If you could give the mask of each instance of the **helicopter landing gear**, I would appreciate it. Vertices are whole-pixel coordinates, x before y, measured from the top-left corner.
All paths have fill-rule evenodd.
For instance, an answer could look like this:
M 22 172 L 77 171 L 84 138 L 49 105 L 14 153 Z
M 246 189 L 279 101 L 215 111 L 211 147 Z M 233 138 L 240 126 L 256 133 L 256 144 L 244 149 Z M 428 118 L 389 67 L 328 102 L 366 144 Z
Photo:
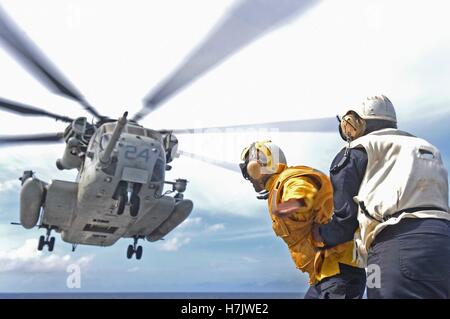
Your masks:
M 141 189 L 142 184 L 134 184 L 133 186 L 133 190 L 131 194 L 130 201 L 130 214 L 132 217 L 136 217 L 138 215 L 140 207 L 140 199 L 138 195 Z
M 72 244 L 72 252 L 76 252 L 75 251 L 78 245 L 76 244 Z
M 43 251 L 43 249 L 46 245 L 48 247 L 48 251 L 51 252 L 53 252 L 55 243 L 55 237 L 50 237 L 52 229 L 53 228 L 47 228 L 47 231 L 46 236 L 40 236 L 38 244 L 38 251 Z
M 117 213 L 118 215 L 122 215 L 125 209 L 126 205 L 128 201 L 128 197 L 127 186 L 128 188 L 127 182 L 123 181 L 121 181 L 118 186 L 112 198 L 119 201 L 118 204 Z
M 119 201 L 118 202 L 117 214 L 122 215 L 125 210 L 126 205 L 129 204 L 130 212 L 131 217 L 135 217 L 138 215 L 140 207 L 140 199 L 138 195 L 141 189 L 142 184 L 133 184 L 131 194 L 129 194 L 128 190 L 129 186 L 128 182 L 124 181 L 120 181 L 118 186 L 112 198 Z
M 137 246 L 139 238 L 140 237 L 134 237 L 134 243 L 133 245 L 129 245 L 127 251 L 127 258 L 130 259 L 135 255 L 137 260 L 139 260 L 142 258 L 143 252 L 143 247 L 141 246 Z

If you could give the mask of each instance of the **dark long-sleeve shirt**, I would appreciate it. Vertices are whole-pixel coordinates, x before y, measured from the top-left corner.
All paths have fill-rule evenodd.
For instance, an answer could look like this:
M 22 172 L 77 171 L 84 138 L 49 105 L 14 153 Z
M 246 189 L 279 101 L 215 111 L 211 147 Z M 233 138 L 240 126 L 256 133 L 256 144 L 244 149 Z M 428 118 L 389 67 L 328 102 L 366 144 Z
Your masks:
M 358 227 L 358 222 L 357 218 L 358 212 L 358 205 L 353 201 L 353 197 L 357 195 L 367 167 L 367 154 L 365 150 L 359 148 L 357 149 L 349 149 L 348 158 L 340 167 L 335 168 L 344 159 L 345 149 L 338 153 L 332 163 L 330 171 L 330 177 L 333 187 L 334 194 L 333 198 L 334 204 L 334 213 L 331 221 L 327 224 L 320 226 L 319 231 L 327 247 L 332 247 L 353 239 L 355 231 Z

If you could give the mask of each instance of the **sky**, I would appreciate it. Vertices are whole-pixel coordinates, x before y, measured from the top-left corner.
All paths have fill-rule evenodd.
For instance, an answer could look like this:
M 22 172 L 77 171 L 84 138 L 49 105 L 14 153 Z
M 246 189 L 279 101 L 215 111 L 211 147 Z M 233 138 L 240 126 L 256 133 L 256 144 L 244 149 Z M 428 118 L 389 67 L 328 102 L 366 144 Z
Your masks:
M 345 0 L 341 1 L 322 1 L 308 11 L 260 38 L 231 57 L 165 103 L 161 108 L 140 123 L 154 129 L 190 128 L 302 119 L 334 116 L 370 95 L 386 94 L 396 106 L 400 127 L 427 139 L 440 148 L 446 167 L 450 167 L 450 149 L 448 145 L 450 110 L 450 22 L 447 18 L 449 1 Z M 10 223 L 19 219 L 18 196 L 22 171 L 32 169 L 40 179 L 47 181 L 55 179 L 73 180 L 77 172 L 57 170 L 54 163 L 62 154 L 63 145 L 0 147 L 0 292 L 70 292 L 66 286 L 68 264 L 78 264 L 82 271 L 81 291 L 182 291 L 222 291 L 301 292 L 307 290 L 307 276 L 296 269 L 283 242 L 272 233 L 265 203 L 256 199 L 251 187 L 237 174 L 184 157 L 175 160 L 167 179 L 186 178 L 190 181 L 185 195 L 194 201 L 195 208 L 189 219 L 161 242 L 154 244 L 145 242 L 143 261 L 127 260 L 125 255 L 129 240 L 121 240 L 111 248 L 81 247 L 74 253 L 58 236 L 54 254 L 36 252 L 37 240 L 43 230 L 27 231 Z M 126 109 L 132 114 L 140 109 L 143 97 L 174 70 L 236 2 L 229 0 L 103 1 L 1 0 L 2 7 L 99 111 L 112 117 L 119 117 Z M 227 134 L 209 134 L 179 137 L 180 149 L 214 158 L 236 163 L 244 146 L 257 139 L 271 139 L 283 148 L 290 165 L 309 165 L 326 172 L 334 156 L 344 144 L 337 133 L 285 133 L 252 130 Z M 0 46 L 0 96 L 73 117 L 87 115 L 76 103 L 50 93 L 21 67 L 4 49 Z M 56 132 L 64 129 L 64 124 L 49 119 L 25 117 L 1 112 L 0 135 Z

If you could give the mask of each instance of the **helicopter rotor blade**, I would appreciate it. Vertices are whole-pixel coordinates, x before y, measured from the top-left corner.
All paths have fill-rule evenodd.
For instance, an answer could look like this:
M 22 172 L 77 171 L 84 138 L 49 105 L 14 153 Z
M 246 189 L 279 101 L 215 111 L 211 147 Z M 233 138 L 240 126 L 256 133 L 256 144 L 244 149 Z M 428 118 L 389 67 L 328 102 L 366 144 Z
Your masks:
M 212 31 L 203 43 L 199 46 L 192 53 L 170 77 L 164 81 L 153 91 L 144 98 L 144 105 L 138 113 L 132 119 L 138 121 L 156 109 L 172 95 L 239 50 L 274 28 L 308 9 L 320 1 L 317 0 L 241 0 L 217 26 Z
M 87 102 L 83 96 L 75 87 L 42 52 L 16 25 L 11 18 L 9 18 L 4 10 L 0 6 L 0 39 L 5 45 L 16 59 L 25 69 L 48 89 L 54 93 L 76 101 L 82 105 L 85 110 L 100 120 L 106 118 L 101 115 Z
M 235 172 L 236 173 L 241 173 L 240 168 L 239 170 L 238 164 L 236 164 L 229 162 L 213 159 L 200 155 L 184 151 L 178 150 L 179 155 L 180 155 L 192 158 L 212 165 L 217 166 L 224 169 Z
M 0 97 L 0 109 L 3 109 L 9 112 L 17 113 L 23 115 L 40 116 L 44 116 L 48 117 L 61 121 L 69 123 L 73 121 L 70 117 L 63 116 L 52 113 L 46 111 L 35 107 L 26 105 L 21 103 L 5 99 Z
M 214 127 L 191 129 L 179 129 L 169 130 L 174 134 L 193 134 L 216 133 L 239 133 L 239 130 L 252 129 L 268 129 L 280 132 L 335 132 L 337 128 L 336 118 L 331 117 L 329 118 L 323 118 L 299 120 L 262 123 L 252 124 L 236 125 L 224 127 Z
M 54 143 L 63 141 L 64 135 L 63 133 L 51 133 L 49 134 L 24 135 L 1 136 L 0 137 L 0 147 L 4 145 L 20 144 L 43 143 Z

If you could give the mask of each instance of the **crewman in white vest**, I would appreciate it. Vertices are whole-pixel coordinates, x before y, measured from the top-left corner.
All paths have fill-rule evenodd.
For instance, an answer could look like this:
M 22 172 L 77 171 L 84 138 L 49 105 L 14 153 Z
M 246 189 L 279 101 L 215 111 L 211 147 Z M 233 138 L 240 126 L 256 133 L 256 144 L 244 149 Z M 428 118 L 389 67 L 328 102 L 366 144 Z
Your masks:
M 448 173 L 443 163 L 439 150 L 428 142 L 411 134 L 397 129 L 397 120 L 394 106 L 386 96 L 381 95 L 367 98 L 361 105 L 349 109 L 340 120 L 340 135 L 349 143 L 335 160 L 332 175 L 347 171 L 338 183 L 333 183 L 335 195 L 343 194 L 342 212 L 335 213 L 331 222 L 325 225 L 314 226 L 314 240 L 323 241 L 326 246 L 332 246 L 346 240 L 359 227 L 355 236 L 357 246 L 356 255 L 360 264 L 368 267 L 368 290 L 367 295 L 369 299 L 428 298 L 450 298 L 450 227 Z M 356 207 L 357 213 L 345 213 L 351 208 Z M 355 191 L 353 199 L 345 195 Z

